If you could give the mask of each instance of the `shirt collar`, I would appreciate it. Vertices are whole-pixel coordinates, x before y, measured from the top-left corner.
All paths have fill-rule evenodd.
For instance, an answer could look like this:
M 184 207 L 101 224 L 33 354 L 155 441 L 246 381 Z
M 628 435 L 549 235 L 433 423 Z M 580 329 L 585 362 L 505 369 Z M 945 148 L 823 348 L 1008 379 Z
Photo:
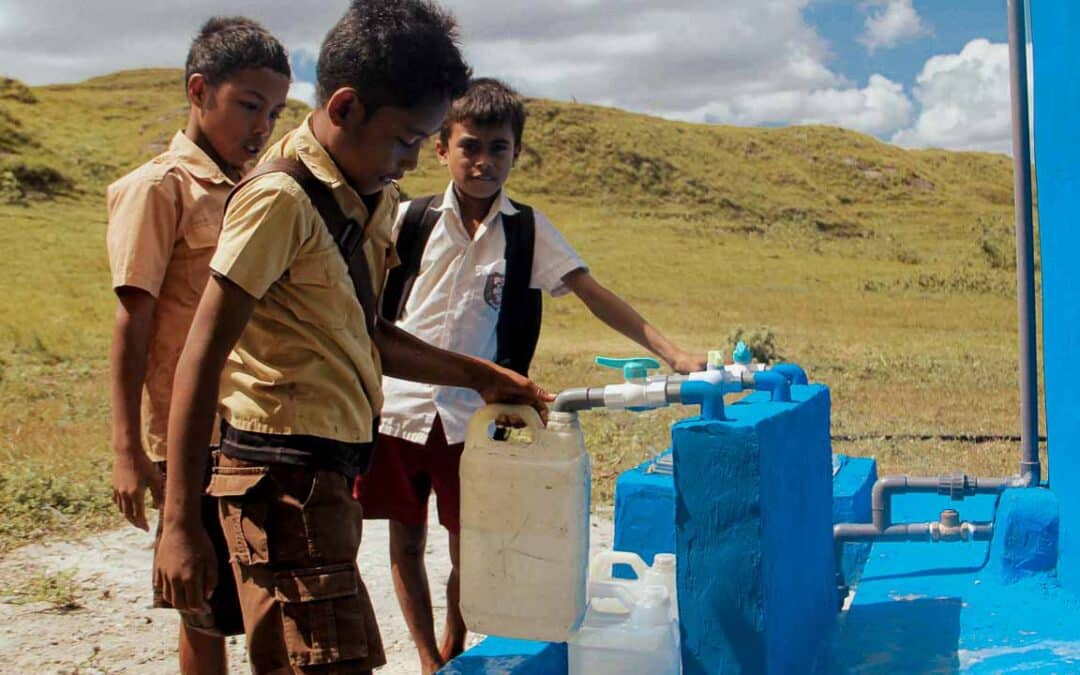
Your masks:
M 397 190 L 391 185 L 383 189 L 373 214 L 369 212 L 362 198 L 346 180 L 340 169 L 328 152 L 315 137 L 312 127 L 312 114 L 310 113 L 296 130 L 292 140 L 293 147 L 297 156 L 308 168 L 317 179 L 330 187 L 346 216 L 364 225 L 375 216 L 382 216 L 391 209 L 396 208 L 391 193 Z M 368 233 L 378 239 L 380 233 Z
M 511 216 L 517 214 L 518 210 L 513 204 L 503 188 L 483 221 L 484 225 L 491 224 L 496 214 Z M 452 212 L 461 223 L 462 219 L 461 207 L 455 191 L 453 181 L 451 181 L 445 190 L 443 199 L 437 210 L 444 212 Z
M 169 146 L 169 151 L 181 160 L 187 170 L 197 179 L 209 181 L 215 183 L 225 183 L 233 186 L 234 181 L 227 176 L 210 156 L 181 130 L 174 135 Z

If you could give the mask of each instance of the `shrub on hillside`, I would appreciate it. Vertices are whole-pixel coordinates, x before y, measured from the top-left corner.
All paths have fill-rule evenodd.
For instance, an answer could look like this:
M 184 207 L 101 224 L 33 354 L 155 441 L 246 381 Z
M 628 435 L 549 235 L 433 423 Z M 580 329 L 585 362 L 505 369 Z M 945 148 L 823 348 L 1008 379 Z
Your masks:
M 10 78 L 4 77 L 0 79 L 0 99 L 17 101 L 22 103 L 31 104 L 37 103 L 37 99 L 29 87 L 17 80 Z
M 44 163 L 19 158 L 0 164 L 0 203 L 23 203 L 29 200 L 40 199 L 49 199 L 69 191 L 74 187 L 74 182 L 56 168 Z
M 772 329 L 766 326 L 749 329 L 738 325 L 727 337 L 727 345 L 734 347 L 739 341 L 743 341 L 750 350 L 755 361 L 766 364 L 783 360 L 776 346 L 776 336 Z

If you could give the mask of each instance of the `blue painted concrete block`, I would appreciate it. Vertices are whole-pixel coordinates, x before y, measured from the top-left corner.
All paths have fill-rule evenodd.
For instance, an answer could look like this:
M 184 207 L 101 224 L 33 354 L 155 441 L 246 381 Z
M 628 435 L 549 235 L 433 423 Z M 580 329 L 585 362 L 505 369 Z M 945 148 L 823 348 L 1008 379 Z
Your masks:
M 874 483 L 877 479 L 876 461 L 872 458 L 850 457 L 843 455 L 834 455 L 833 460 L 834 471 L 832 483 L 833 487 L 833 523 L 867 523 L 872 521 L 871 502 L 871 495 Z M 841 569 L 846 583 L 850 586 L 857 581 L 871 548 L 870 542 L 845 542 L 842 551 Z
M 649 472 L 654 463 L 650 460 L 625 472 L 616 480 L 613 546 L 615 550 L 636 553 L 649 565 L 653 564 L 655 553 L 675 553 L 675 492 L 673 475 Z M 626 570 L 616 569 L 616 576 L 624 578 L 634 576 Z
M 1005 583 L 1012 583 L 1033 574 L 1052 571 L 1057 564 L 1059 527 L 1058 498 L 1046 489 L 1013 489 L 1002 493 L 998 506 L 994 533 L 990 553 L 991 566 Z
M 1031 36 L 1033 43 L 1035 164 L 1038 184 L 1039 240 L 1041 255 L 1045 394 L 1049 444 L 1051 484 L 1060 501 L 1060 558 L 1057 571 L 1064 587 L 1080 594 L 1080 416 L 1076 412 L 1080 407 L 1080 361 L 1076 358 L 1080 345 L 1080 305 L 1077 301 L 1077 253 L 1080 249 L 1080 229 L 1076 225 L 1080 194 L 1080 173 L 1077 169 L 1077 153 L 1080 148 L 1080 126 L 1076 122 L 1076 112 L 1080 107 L 1080 54 L 1072 45 L 1080 29 L 1080 4 L 1037 0 L 1029 3 Z
M 456 658 L 439 671 L 440 675 L 566 675 L 568 668 L 568 653 L 566 643 L 551 643 L 495 637 L 489 637 Z
M 681 622 L 683 671 L 688 675 L 734 672 L 761 673 L 811 672 L 823 662 L 824 646 L 835 616 L 834 562 L 832 541 L 831 454 L 829 431 L 830 402 L 828 389 L 820 385 L 792 386 L 792 403 L 771 403 L 764 394 L 752 396 L 726 408 L 726 421 L 685 420 L 673 426 L 676 497 L 676 545 Z

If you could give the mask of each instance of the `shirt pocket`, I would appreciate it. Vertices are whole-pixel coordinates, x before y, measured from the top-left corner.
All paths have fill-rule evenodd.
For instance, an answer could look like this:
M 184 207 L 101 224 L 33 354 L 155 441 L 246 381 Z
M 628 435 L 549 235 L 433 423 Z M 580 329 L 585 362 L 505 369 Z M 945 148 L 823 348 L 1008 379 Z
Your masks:
M 288 270 L 289 289 L 289 307 L 301 321 L 332 330 L 344 330 L 349 324 L 350 312 L 356 312 L 355 293 L 346 267 L 339 251 L 335 248 L 329 248 L 299 256 Z
M 209 265 L 215 251 L 221 229 L 220 219 L 207 217 L 188 226 L 183 237 L 187 250 L 184 255 L 184 272 L 186 284 L 195 295 L 200 297 L 210 276 Z
M 505 274 L 506 262 L 504 258 L 490 263 L 475 265 L 469 292 L 473 304 L 477 305 L 479 311 L 488 313 L 497 316 L 502 304 L 505 284 Z

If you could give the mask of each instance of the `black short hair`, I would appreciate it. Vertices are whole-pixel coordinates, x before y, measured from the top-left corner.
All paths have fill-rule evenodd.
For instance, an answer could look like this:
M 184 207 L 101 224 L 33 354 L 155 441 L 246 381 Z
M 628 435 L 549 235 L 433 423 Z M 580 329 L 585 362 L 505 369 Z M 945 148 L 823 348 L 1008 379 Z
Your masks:
M 244 17 L 213 17 L 204 24 L 191 44 L 185 66 L 185 84 L 195 72 L 201 74 L 211 85 L 218 85 L 240 70 L 265 67 L 291 78 L 291 70 L 287 51 L 279 41 L 258 22 Z
M 373 110 L 383 105 L 408 108 L 434 100 L 455 98 L 465 91 L 471 72 L 461 53 L 457 23 L 452 15 L 428 0 L 353 0 L 344 16 L 328 33 L 322 45 L 317 66 L 317 101 L 322 106 L 335 91 L 343 87 L 354 87 L 363 102 Z
M 483 127 L 500 126 L 509 122 L 512 129 L 516 148 L 520 149 L 527 114 L 524 103 L 516 91 L 502 81 L 492 78 L 478 78 L 470 82 L 465 93 L 453 101 L 440 133 L 440 138 L 444 144 L 448 142 L 452 124 L 466 121 Z

